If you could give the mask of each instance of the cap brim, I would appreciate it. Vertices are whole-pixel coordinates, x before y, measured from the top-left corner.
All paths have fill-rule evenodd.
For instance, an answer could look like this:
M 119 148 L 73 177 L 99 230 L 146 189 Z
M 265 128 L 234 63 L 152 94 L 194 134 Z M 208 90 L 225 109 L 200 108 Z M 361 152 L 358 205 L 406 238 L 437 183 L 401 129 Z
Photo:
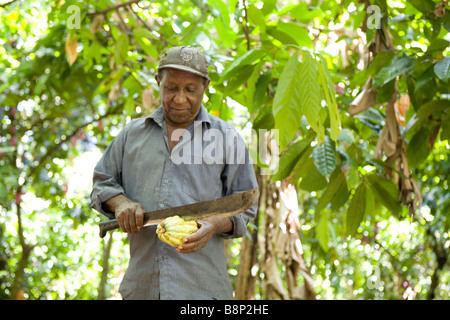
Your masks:
M 176 69 L 189 72 L 194 74 L 205 78 L 209 80 L 210 80 L 209 76 L 202 73 L 196 70 L 186 66 L 184 66 L 173 64 L 169 64 L 158 68 L 160 69 L 164 69 L 169 68 Z

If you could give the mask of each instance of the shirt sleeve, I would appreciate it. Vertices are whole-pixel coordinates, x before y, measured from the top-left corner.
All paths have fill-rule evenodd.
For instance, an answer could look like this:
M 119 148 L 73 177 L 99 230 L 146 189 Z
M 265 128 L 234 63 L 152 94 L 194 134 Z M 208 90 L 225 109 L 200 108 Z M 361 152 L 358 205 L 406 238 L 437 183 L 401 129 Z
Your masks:
M 115 218 L 114 213 L 106 211 L 102 206 L 103 202 L 120 194 L 125 194 L 122 184 L 121 176 L 124 145 L 126 137 L 126 133 L 124 128 L 107 148 L 99 161 L 94 168 L 93 179 L 93 189 L 91 193 L 91 207 L 98 211 L 100 213 L 110 218 Z
M 222 180 L 226 196 L 247 191 L 258 188 L 258 185 L 254 168 L 250 156 L 249 152 L 242 138 L 238 139 L 241 148 L 245 148 L 245 160 L 243 157 L 240 162 L 238 157 L 235 163 L 227 163 L 222 173 Z M 250 209 L 240 214 L 230 217 L 233 224 L 233 230 L 229 233 L 222 233 L 221 235 L 226 239 L 236 238 L 244 236 L 247 230 L 247 224 L 251 221 L 255 219 L 258 206 L 258 200 Z

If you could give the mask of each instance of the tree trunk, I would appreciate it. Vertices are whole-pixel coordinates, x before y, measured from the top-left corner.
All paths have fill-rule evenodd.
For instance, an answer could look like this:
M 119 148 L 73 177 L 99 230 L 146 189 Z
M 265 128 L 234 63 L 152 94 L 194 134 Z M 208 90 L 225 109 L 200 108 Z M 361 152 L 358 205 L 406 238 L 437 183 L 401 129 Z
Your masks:
M 277 259 L 275 250 L 277 239 L 277 227 L 280 225 L 278 219 L 280 215 L 278 203 L 279 195 L 279 187 L 277 187 L 275 183 L 271 182 L 264 184 L 264 190 L 266 197 L 266 208 L 262 223 L 260 224 L 263 226 L 260 231 L 260 245 L 262 264 L 262 269 L 265 275 L 264 279 L 266 290 L 266 299 L 271 300 L 280 299 L 284 300 L 288 299 L 288 294 L 285 288 L 284 289 L 282 278 L 278 269 Z
M 106 294 L 106 290 L 107 278 L 109 270 L 109 259 L 112 245 L 113 241 L 113 232 L 110 232 L 109 235 L 108 241 L 105 246 L 105 242 L 103 240 L 103 249 L 102 270 L 101 277 L 98 292 L 98 300 L 104 300 L 107 298 Z
M 10 299 L 22 299 L 23 292 L 22 287 L 22 283 L 25 272 L 25 268 L 27 267 L 29 258 L 32 251 L 35 245 L 30 245 L 26 243 L 24 235 L 22 222 L 21 215 L 22 214 L 21 207 L 21 201 L 20 196 L 22 191 L 19 189 L 16 194 L 16 205 L 18 221 L 18 234 L 20 243 L 22 250 L 22 255 L 15 273 L 13 284 L 10 294 Z
M 300 228 L 300 224 L 298 218 L 299 214 L 297 194 L 295 187 L 290 185 L 285 181 L 268 184 L 266 192 L 267 194 L 267 205 L 265 225 L 266 232 L 264 250 L 262 254 L 263 259 L 262 263 L 265 276 L 264 281 L 266 282 L 267 292 L 266 299 L 315 299 L 314 282 L 304 261 L 302 253 L 302 247 L 299 236 Z M 286 270 L 284 274 L 280 271 L 280 264 L 284 264 Z M 299 276 L 303 276 L 303 286 L 299 286 Z
M 253 275 L 253 270 L 257 265 L 258 258 L 257 257 L 257 242 L 258 228 L 249 231 L 251 238 L 245 236 L 242 241 L 240 249 L 240 261 L 238 269 L 238 274 L 236 284 L 235 299 L 242 300 L 253 300 L 255 297 L 255 286 L 257 273 Z M 255 220 L 255 225 L 258 226 L 259 211 Z
M 27 268 L 29 258 L 32 251 L 34 247 L 27 244 L 23 244 L 22 247 L 22 254 L 17 270 L 16 269 L 13 285 L 11 289 L 10 298 L 14 300 L 21 300 L 23 295 L 22 284 L 23 279 L 25 271 L 26 266 Z

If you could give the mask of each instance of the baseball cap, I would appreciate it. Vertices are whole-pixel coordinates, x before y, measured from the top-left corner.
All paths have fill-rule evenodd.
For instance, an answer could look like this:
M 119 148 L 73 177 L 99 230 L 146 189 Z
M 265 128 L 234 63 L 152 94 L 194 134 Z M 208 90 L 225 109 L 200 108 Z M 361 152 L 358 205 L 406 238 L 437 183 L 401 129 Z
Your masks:
M 208 63 L 206 57 L 203 52 L 196 48 L 188 46 L 180 46 L 171 48 L 166 51 L 160 56 L 160 60 L 159 64 L 158 69 L 171 68 L 186 71 L 198 75 L 207 79 L 209 79 L 208 72 Z

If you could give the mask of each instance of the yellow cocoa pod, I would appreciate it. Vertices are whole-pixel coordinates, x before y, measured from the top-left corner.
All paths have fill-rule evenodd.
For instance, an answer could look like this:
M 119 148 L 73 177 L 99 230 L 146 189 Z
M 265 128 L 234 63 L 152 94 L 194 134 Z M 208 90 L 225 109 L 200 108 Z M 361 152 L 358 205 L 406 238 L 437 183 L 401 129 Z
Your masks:
M 157 226 L 156 232 L 160 240 L 174 247 L 176 247 L 184 243 L 184 237 L 193 233 L 198 230 L 198 224 L 194 221 L 186 221 L 177 215 L 167 218 L 163 221 Z

